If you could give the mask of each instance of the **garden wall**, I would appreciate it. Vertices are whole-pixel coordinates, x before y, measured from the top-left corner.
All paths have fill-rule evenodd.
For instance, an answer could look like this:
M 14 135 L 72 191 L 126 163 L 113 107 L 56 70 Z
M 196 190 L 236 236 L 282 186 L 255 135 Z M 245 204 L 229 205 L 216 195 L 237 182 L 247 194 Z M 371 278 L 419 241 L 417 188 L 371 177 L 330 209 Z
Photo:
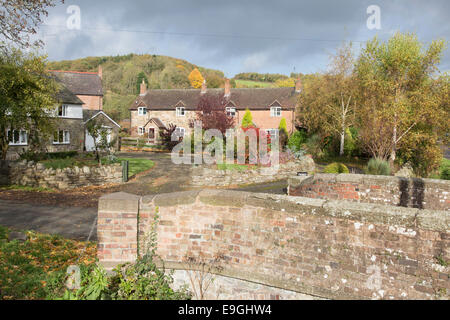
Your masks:
M 220 170 L 213 168 L 209 168 L 204 166 L 192 168 L 191 176 L 192 178 L 192 185 L 197 186 L 225 187 L 269 182 L 286 179 L 300 172 L 314 172 L 315 168 L 315 164 L 312 158 L 308 157 L 305 157 L 300 160 L 294 161 L 284 164 L 280 164 L 279 170 L 273 171 L 273 168 L 268 168 L 264 167 L 240 171 L 242 170 Z
M 111 183 L 122 183 L 122 168 L 120 164 L 106 165 L 99 167 L 87 167 L 79 168 L 79 167 L 60 169 L 46 169 L 43 164 L 24 161 L 19 162 L 10 162 L 0 173 L 0 185 L 3 179 L 8 182 L 6 184 L 58 189 L 70 189 L 84 186 L 101 185 Z
M 420 179 L 411 179 L 398 177 L 345 174 L 318 174 L 308 178 L 296 177 L 289 178 L 289 183 L 288 194 L 292 196 L 299 196 L 311 198 L 337 200 L 346 200 L 350 201 L 383 204 L 423 209 L 442 210 L 450 210 L 450 181 L 442 180 Z
M 150 230 L 156 211 L 159 217 L 158 230 L 158 253 L 165 262 L 166 268 L 176 270 L 177 282 L 189 283 L 189 272 L 201 269 L 198 264 L 185 262 L 187 257 L 210 259 L 221 255 L 220 267 L 210 272 L 217 275 L 217 282 L 206 294 L 206 298 L 215 299 L 241 298 L 246 299 L 302 299 L 306 298 L 345 299 L 450 299 L 450 268 L 447 263 L 450 259 L 450 213 L 446 211 L 434 211 L 341 201 L 329 201 L 305 198 L 218 190 L 204 190 L 143 197 L 123 193 L 111 194 L 100 199 L 98 217 L 98 258 L 103 265 L 110 269 L 118 264 L 135 261 L 139 245 L 142 254 L 145 236 Z

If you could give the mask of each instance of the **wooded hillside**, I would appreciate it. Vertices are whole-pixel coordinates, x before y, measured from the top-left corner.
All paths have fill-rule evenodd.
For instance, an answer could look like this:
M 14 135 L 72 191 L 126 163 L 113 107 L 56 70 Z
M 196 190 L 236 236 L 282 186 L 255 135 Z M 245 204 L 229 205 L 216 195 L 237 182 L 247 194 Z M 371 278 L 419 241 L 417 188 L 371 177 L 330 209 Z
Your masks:
M 48 69 L 53 70 L 57 70 L 89 72 L 97 72 L 100 64 L 103 69 L 104 110 L 118 121 L 129 118 L 129 114 L 128 107 L 139 92 L 139 85 L 144 78 L 150 89 L 160 89 L 191 88 L 188 76 L 197 67 L 206 80 L 208 88 L 218 88 L 224 85 L 224 74 L 220 71 L 200 67 L 183 60 L 165 56 L 151 55 L 141 55 L 131 54 L 123 56 L 99 57 L 91 57 L 75 60 L 52 62 L 48 63 Z

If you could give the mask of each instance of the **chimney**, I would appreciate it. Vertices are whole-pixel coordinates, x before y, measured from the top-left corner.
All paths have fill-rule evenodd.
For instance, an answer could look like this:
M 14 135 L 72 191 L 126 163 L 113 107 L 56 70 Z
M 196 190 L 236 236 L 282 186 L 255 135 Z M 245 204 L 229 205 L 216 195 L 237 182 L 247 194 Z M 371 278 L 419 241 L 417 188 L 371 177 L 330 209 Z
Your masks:
M 103 74 L 102 67 L 100 64 L 98 70 L 98 76 L 101 78 L 99 79 L 103 79 Z
M 296 81 L 295 86 L 295 92 L 297 93 L 301 93 L 302 91 L 302 87 L 303 89 L 302 83 L 300 77 L 300 75 Z
M 202 83 L 201 94 L 205 94 L 207 93 L 207 89 L 206 80 L 204 80 L 203 85 Z
M 226 97 L 230 97 L 231 93 L 231 88 L 230 81 L 231 80 L 227 79 L 225 81 L 225 91 L 224 96 Z
M 140 95 L 145 95 L 147 92 L 147 86 L 144 79 L 143 79 L 141 84 L 140 87 Z

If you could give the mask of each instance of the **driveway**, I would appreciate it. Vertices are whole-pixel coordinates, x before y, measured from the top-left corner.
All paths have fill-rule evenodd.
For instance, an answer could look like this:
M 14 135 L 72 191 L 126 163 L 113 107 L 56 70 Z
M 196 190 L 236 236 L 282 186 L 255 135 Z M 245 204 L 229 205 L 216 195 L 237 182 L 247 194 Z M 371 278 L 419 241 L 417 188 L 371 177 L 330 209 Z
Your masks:
M 102 195 L 117 192 L 125 192 L 142 196 L 146 195 L 184 191 L 194 189 L 190 184 L 190 171 L 191 165 L 174 165 L 169 154 L 157 153 L 119 153 L 121 158 L 144 158 L 154 161 L 155 165 L 150 171 L 141 174 L 127 183 L 113 186 L 99 187 L 89 187 L 68 191 L 48 193 L 42 192 L 12 191 L 0 191 L 0 224 L 20 230 L 34 230 L 45 233 L 56 234 L 79 240 L 87 240 L 96 218 L 98 200 Z M 254 192 L 285 194 L 286 181 L 273 182 L 243 187 L 239 190 Z M 96 228 L 94 228 L 91 240 L 96 240 Z
M 67 238 L 86 241 L 91 233 L 91 240 L 96 240 L 97 233 L 96 226 L 97 208 L 69 207 L 64 208 L 51 206 L 40 206 L 10 201 L 0 200 L 0 225 L 13 228 L 17 230 L 32 230 L 44 233 L 61 235 Z

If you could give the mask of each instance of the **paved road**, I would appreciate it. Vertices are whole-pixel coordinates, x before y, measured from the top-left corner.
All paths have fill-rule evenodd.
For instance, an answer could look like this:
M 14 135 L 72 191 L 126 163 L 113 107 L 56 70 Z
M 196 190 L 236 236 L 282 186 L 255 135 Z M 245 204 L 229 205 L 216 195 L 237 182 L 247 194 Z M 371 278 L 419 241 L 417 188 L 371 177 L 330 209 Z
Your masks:
M 0 225 L 11 227 L 17 230 L 32 230 L 44 233 L 61 235 L 68 238 L 79 240 L 87 240 L 97 216 L 97 208 L 57 207 L 43 206 L 39 206 L 10 201 L 0 200 Z M 94 225 L 91 240 L 96 240 L 96 227 Z
M 86 240 L 89 235 L 97 214 L 97 207 L 86 208 L 76 207 L 68 207 L 67 202 L 58 202 L 59 206 L 42 206 L 24 203 L 17 199 L 13 201 L 0 200 L 0 225 L 11 227 L 18 230 L 34 230 L 45 233 L 61 235 L 65 237 L 80 240 Z M 104 190 L 105 194 L 120 191 L 143 196 L 152 194 L 176 192 L 194 189 L 190 184 L 190 171 L 191 165 L 173 165 L 170 155 L 158 153 L 121 153 L 119 157 L 128 158 L 146 158 L 155 162 L 155 166 L 152 170 L 125 184 Z M 266 193 L 286 194 L 287 181 L 279 181 L 272 183 L 266 183 L 244 187 L 239 189 L 244 191 Z M 95 227 L 91 240 L 96 240 L 96 229 Z

